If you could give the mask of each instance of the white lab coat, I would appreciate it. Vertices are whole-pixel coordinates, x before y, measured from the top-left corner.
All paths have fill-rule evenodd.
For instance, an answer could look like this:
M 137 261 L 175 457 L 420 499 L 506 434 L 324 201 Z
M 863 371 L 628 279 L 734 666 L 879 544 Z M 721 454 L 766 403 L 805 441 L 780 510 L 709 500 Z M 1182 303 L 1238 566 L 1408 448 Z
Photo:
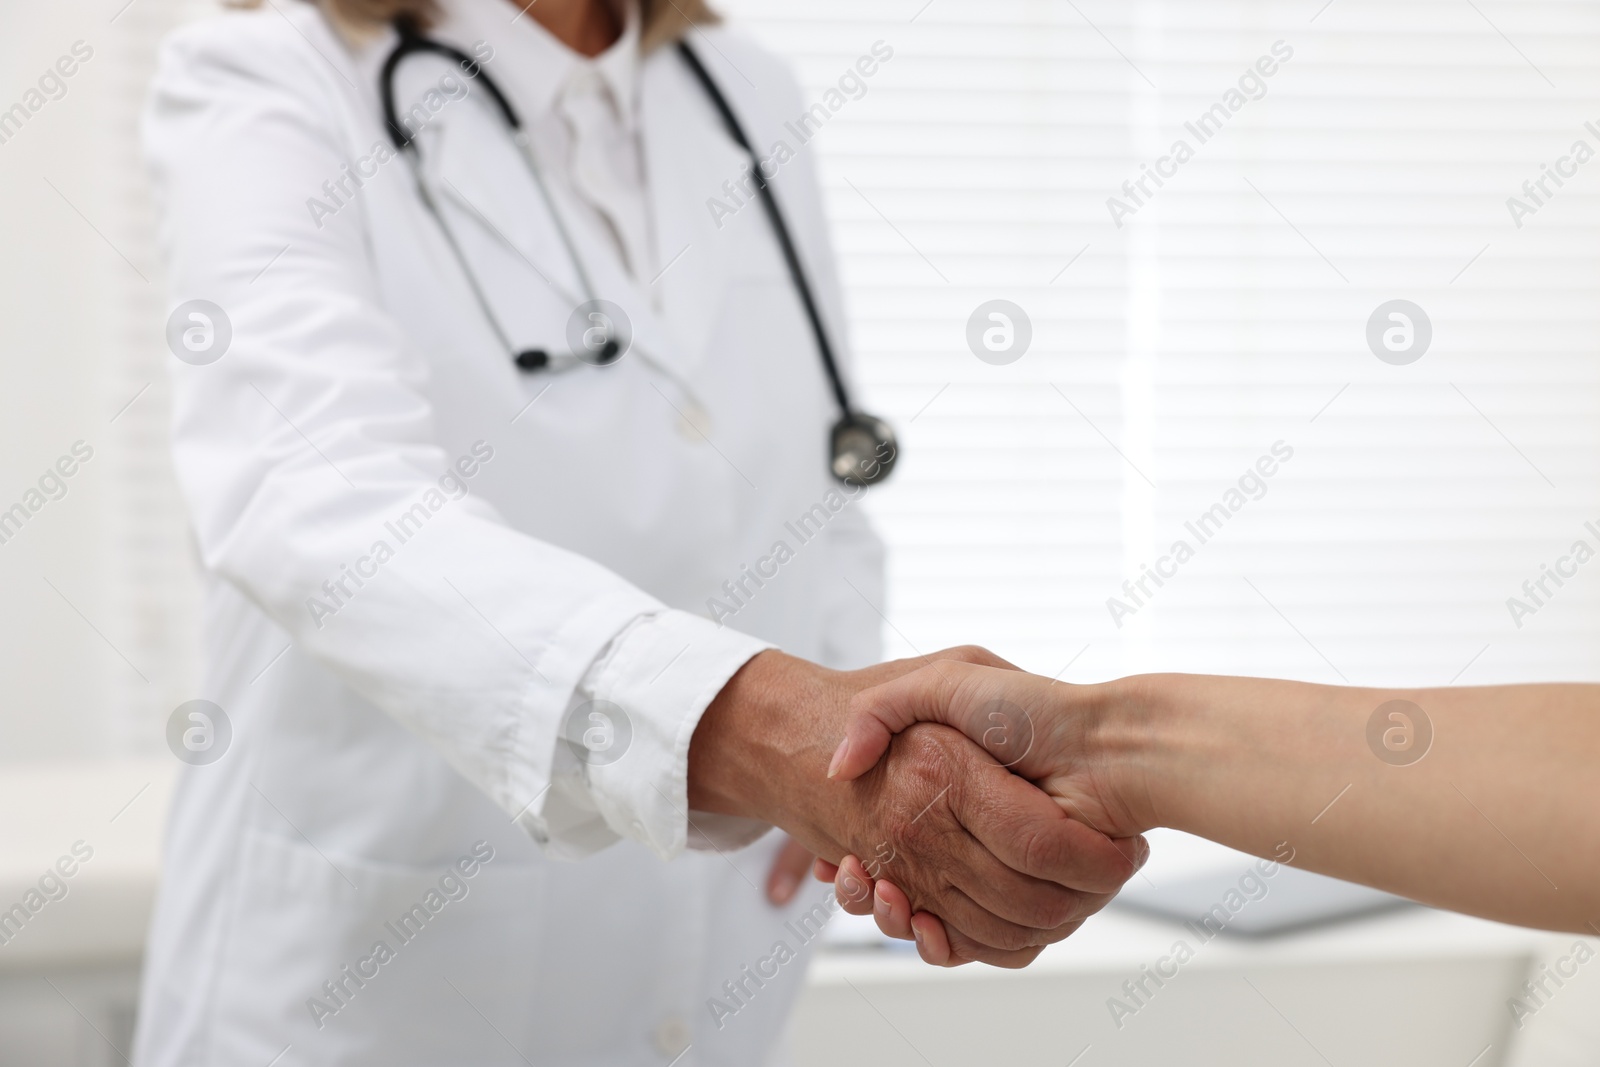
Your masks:
M 309 5 L 275 4 L 184 29 L 167 42 L 145 126 L 171 269 L 172 304 L 203 297 L 224 309 L 234 335 L 226 354 L 206 366 L 174 361 L 175 457 L 206 576 L 204 696 L 226 710 L 234 738 L 219 762 L 186 769 L 167 837 L 166 872 L 149 945 L 135 1059 L 139 1065 L 649 1065 L 751 1065 L 767 1062 L 802 975 L 826 888 L 810 882 L 787 910 L 769 907 L 761 891 L 778 836 L 738 820 L 685 815 L 685 755 L 698 715 L 734 670 L 765 644 L 843 668 L 877 660 L 882 554 L 856 499 L 844 500 L 826 474 L 826 430 L 837 415 L 804 315 L 760 206 L 728 198 L 746 161 L 671 48 L 651 54 L 641 68 L 643 146 L 662 276 L 650 287 L 631 281 L 612 248 L 567 216 L 599 294 L 628 310 L 635 342 L 616 366 L 521 374 L 474 299 L 403 158 L 385 159 L 375 80 L 393 34 L 349 44 Z M 564 349 L 568 314 L 584 294 L 529 177 L 482 93 L 441 106 L 424 127 L 425 178 L 515 346 Z M 844 348 L 843 317 L 810 157 L 784 125 L 803 110 L 788 72 L 738 33 L 709 26 L 700 50 L 759 144 L 796 148 L 775 182 L 837 347 Z M 615 764 L 582 766 L 560 737 L 564 717 L 588 695 L 623 708 L 632 746 Z M 401 92 L 421 98 L 451 67 L 431 60 L 407 64 Z M 347 164 L 365 177 L 333 198 Z M 710 623 L 712 596 L 736 614 Z

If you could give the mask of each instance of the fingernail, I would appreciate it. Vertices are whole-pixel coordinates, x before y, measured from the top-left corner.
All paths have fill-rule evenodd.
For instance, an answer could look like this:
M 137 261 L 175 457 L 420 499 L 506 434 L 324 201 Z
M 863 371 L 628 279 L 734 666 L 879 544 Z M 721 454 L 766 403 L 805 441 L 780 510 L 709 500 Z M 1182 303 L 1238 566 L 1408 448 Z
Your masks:
M 891 910 L 890 906 L 880 893 L 875 891 L 873 908 L 875 917 L 879 919 L 887 919 Z
M 775 877 L 771 892 L 773 899 L 780 904 L 786 903 L 792 898 L 798 887 L 798 880 L 792 875 L 785 873 Z
M 848 753 L 850 745 L 850 740 L 847 736 L 840 744 L 833 755 L 828 769 L 827 776 L 832 779 Z
M 1136 838 L 1134 845 L 1134 865 L 1136 871 L 1142 868 L 1149 859 L 1151 850 L 1147 841 L 1142 838 Z
M 922 947 L 924 936 L 921 928 L 913 924 L 912 929 L 915 942 Z

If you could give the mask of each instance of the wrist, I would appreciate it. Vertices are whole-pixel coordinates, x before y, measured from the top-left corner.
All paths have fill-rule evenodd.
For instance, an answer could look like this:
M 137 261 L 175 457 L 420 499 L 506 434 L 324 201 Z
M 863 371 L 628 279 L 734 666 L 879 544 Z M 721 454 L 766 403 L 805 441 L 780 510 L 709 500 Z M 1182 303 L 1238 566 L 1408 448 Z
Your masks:
M 1094 771 L 1103 794 L 1125 821 L 1120 828 L 1132 834 L 1165 825 L 1170 787 L 1180 762 L 1173 757 L 1181 746 L 1178 701 L 1173 692 L 1177 675 L 1135 675 L 1096 685 L 1084 740 L 1087 763 Z
M 691 809 L 782 824 L 786 808 L 792 806 L 794 778 L 810 770 L 815 780 L 823 780 L 830 752 L 828 742 L 843 730 L 822 728 L 822 718 L 832 703 L 826 699 L 824 669 L 772 649 L 753 656 L 733 675 L 704 711 L 692 737 L 688 758 L 688 800 Z

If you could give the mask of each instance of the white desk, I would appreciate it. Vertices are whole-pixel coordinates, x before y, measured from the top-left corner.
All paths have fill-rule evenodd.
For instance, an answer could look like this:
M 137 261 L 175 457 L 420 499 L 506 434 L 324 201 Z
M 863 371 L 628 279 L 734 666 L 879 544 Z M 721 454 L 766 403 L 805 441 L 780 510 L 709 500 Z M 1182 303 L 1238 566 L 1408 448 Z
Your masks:
M 791 1032 L 798 1067 L 866 1063 L 881 1067 L 995 1064 L 1040 1065 L 1087 1067 L 1126 1064 L 1244 1064 L 1485 1067 L 1516 1061 L 1544 1067 L 1600 1060 L 1507 1057 L 1512 1032 L 1505 1004 L 1532 958 L 1554 946 L 1564 949 L 1574 941 L 1419 908 L 1265 942 L 1209 941 L 1118 1030 L 1105 1004 L 1125 980 L 1170 951 L 1179 927 L 1107 911 L 1021 973 L 974 967 L 949 971 L 927 968 L 909 952 L 831 949 L 815 965 Z M 67 881 L 68 895 L 43 907 L 0 950 L 0 1067 L 94 1067 L 124 1063 L 136 997 L 138 962 L 159 873 L 159 842 L 174 771 L 171 761 L 0 770 L 0 909 L 20 901 L 54 862 L 81 839 L 95 851 Z M 1516 1037 L 1522 1042 L 1600 1004 L 1600 964 L 1592 965 Z M 1147 874 L 1161 878 L 1198 862 L 1185 841 L 1159 841 Z
M 170 760 L 0 769 L 0 908 L 8 911 L 39 889 L 41 879 L 80 840 L 93 856 L 77 864 L 71 877 L 61 879 L 66 894 L 45 904 L 15 930 L 20 918 L 0 915 L 0 931 L 9 939 L 0 946 L 0 1067 L 96 1067 L 125 1064 L 136 1001 L 138 966 L 159 874 L 159 843 L 175 769 Z
M 931 969 L 904 950 L 862 949 L 829 953 L 814 966 L 793 1030 L 796 1067 L 837 1067 L 839 1049 L 851 1050 L 846 1062 L 898 1067 L 979 1063 L 1092 1067 L 1183 1063 L 1197 1067 L 1255 1065 L 1442 1067 L 1600 1064 L 1600 1046 L 1563 1058 L 1550 1052 L 1580 1019 L 1600 1013 L 1600 962 L 1592 964 L 1518 1032 L 1506 1004 L 1539 956 L 1568 950 L 1577 938 L 1529 931 L 1416 906 L 1319 929 L 1257 941 L 1223 935 L 1203 943 L 1178 925 L 1108 909 L 1020 973 L 970 966 L 954 970 Z M 1157 881 L 1249 858 L 1181 835 L 1156 833 L 1147 874 Z M 1121 985 L 1172 951 L 1181 936 L 1196 954 L 1158 989 L 1147 978 L 1145 1004 L 1117 1025 L 1106 1001 L 1114 996 L 1130 1003 Z M 829 936 L 842 941 L 868 920 L 843 916 Z M 1542 1029 L 1553 1034 L 1533 1055 L 1529 1039 Z
M 1544 939 L 1538 934 L 1419 908 L 1263 942 L 1216 940 L 1197 946 L 1194 958 L 1151 994 L 1137 1013 L 1114 1022 L 1107 998 L 1124 998 L 1121 983 L 1171 951 L 1180 927 L 1109 911 L 1020 973 L 973 967 L 936 972 L 903 952 L 835 952 L 814 965 L 794 1031 L 798 1067 L 836 1064 L 828 1049 L 852 1048 L 850 1061 L 890 1067 L 982 1063 L 1099 1067 L 1111 1064 L 1320 1065 L 1490 1067 L 1506 1063 L 1511 1019 L 1505 1004 Z

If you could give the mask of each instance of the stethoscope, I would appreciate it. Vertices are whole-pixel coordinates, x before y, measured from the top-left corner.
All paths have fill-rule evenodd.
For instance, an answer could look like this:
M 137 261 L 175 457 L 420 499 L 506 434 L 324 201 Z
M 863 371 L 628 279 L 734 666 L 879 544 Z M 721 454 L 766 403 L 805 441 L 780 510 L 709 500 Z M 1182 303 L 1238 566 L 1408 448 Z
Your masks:
M 895 465 L 899 450 L 892 428 L 880 418 L 853 409 L 813 295 L 788 228 L 756 154 L 724 95 L 687 43 L 679 41 L 677 50 L 719 113 L 728 133 L 750 159 L 754 181 L 807 317 L 825 372 L 842 416 L 830 429 L 830 474 L 841 483 L 867 486 L 885 480 Z M 486 90 L 528 168 L 579 281 L 588 309 L 601 307 L 578 252 L 545 183 L 529 137 L 508 99 L 474 56 L 422 34 L 409 19 L 397 19 L 394 24 L 399 39 L 382 66 L 379 83 L 385 122 L 396 149 L 418 162 L 421 154 L 413 134 L 398 118 L 394 89 L 395 72 L 410 55 L 431 53 L 451 60 Z M 533 373 L 551 365 L 548 351 L 536 348 L 517 351 L 495 315 L 474 272 L 419 174 L 418 185 L 425 207 L 439 225 L 488 322 L 520 369 Z M 624 347 L 609 316 L 595 310 L 588 316 L 593 325 L 581 335 L 583 352 L 573 354 L 583 362 L 601 366 L 616 362 Z

